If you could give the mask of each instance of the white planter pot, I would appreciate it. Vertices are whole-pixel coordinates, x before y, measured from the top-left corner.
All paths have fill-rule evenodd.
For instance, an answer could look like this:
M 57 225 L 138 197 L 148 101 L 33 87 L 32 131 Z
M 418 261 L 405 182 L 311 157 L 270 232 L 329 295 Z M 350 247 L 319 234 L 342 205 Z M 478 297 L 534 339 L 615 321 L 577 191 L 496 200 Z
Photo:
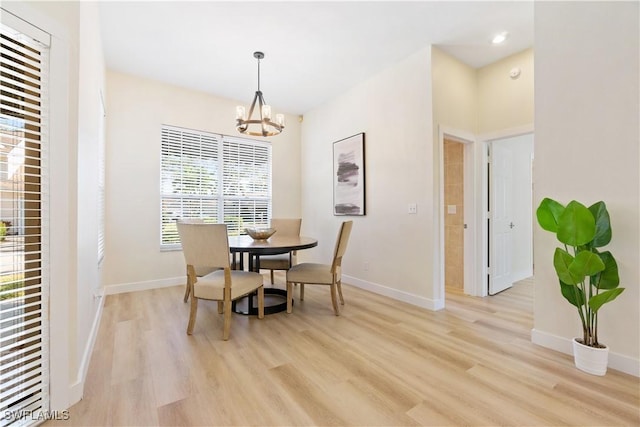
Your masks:
M 575 337 L 573 340 L 573 350 L 575 366 L 579 369 L 590 374 L 602 376 L 606 374 L 607 369 L 609 348 L 605 346 L 604 348 L 596 348 L 587 346 L 579 343 Z

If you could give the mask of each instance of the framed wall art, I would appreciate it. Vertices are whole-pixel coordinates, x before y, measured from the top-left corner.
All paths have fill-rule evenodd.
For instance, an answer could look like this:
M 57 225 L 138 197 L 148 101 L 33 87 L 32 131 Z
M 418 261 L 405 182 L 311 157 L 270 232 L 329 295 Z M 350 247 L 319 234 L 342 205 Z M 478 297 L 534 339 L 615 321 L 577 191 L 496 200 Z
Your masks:
M 334 215 L 345 216 L 360 216 L 365 215 L 365 178 L 364 149 L 365 133 L 360 133 L 333 143 L 333 191 Z

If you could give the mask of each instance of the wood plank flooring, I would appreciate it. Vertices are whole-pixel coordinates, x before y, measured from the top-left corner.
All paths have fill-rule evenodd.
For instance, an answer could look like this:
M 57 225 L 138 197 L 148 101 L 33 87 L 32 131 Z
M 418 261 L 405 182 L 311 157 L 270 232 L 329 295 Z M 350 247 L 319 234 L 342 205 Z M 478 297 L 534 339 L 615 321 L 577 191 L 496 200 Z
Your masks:
M 344 285 L 345 304 L 341 317 L 333 315 L 328 287 L 306 285 L 304 302 L 295 301 L 293 314 L 277 313 L 261 319 L 233 314 L 230 341 L 222 341 L 222 318 L 215 303 L 201 302 L 193 336 L 185 335 L 190 305 L 182 302 L 183 286 L 108 296 L 86 383 L 84 399 L 70 409 L 70 420 L 49 422 L 44 425 L 87 426 L 145 425 L 164 426 L 347 426 L 447 426 L 454 425 L 477 426 L 509 425 L 528 426 L 597 426 L 640 425 L 640 379 L 610 369 L 605 377 L 592 376 L 574 369 L 572 357 L 531 344 L 533 285 L 527 280 L 494 297 L 481 299 L 447 291 L 446 310 L 433 312 Z M 284 273 L 276 274 L 277 283 L 284 284 Z

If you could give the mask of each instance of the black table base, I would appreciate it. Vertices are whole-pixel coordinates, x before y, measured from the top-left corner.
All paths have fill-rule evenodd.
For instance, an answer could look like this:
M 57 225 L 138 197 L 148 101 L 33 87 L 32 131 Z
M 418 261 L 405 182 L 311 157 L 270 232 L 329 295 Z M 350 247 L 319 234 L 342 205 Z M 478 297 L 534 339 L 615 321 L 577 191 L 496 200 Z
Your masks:
M 286 294 L 286 290 L 275 288 L 264 288 L 264 304 L 264 315 L 285 311 L 287 307 Z M 232 311 L 238 314 L 249 315 L 258 315 L 258 301 L 257 292 L 232 302 Z

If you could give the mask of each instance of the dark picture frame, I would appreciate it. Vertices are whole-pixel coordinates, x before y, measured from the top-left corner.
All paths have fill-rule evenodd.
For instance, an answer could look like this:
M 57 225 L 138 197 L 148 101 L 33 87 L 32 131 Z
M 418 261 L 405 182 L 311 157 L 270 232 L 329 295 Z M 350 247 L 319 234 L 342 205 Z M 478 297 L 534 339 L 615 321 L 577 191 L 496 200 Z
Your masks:
M 333 213 L 337 216 L 362 216 L 366 214 L 365 197 L 365 133 L 359 133 L 333 143 Z

